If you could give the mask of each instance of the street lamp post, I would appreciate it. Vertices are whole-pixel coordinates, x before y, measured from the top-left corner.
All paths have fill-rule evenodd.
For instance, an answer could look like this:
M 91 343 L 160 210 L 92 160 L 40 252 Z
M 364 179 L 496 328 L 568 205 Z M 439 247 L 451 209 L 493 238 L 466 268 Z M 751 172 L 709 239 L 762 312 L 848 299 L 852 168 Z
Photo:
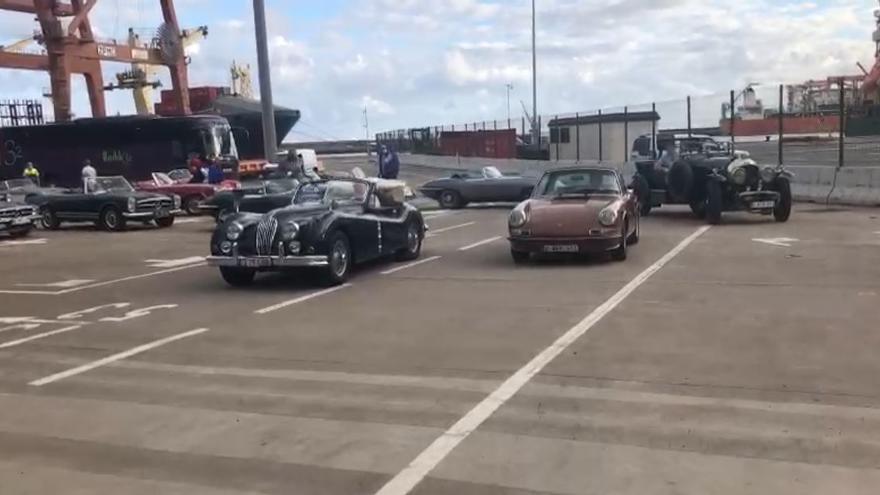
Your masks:
M 263 141 L 266 160 L 272 162 L 276 160 L 276 151 L 277 143 L 270 69 L 268 49 L 266 21 L 264 0 L 253 0 L 254 15 L 260 89 L 261 105 L 262 109 Z
M 507 115 L 508 123 L 509 123 L 511 119 L 510 102 L 510 93 L 513 88 L 513 86 L 510 82 L 506 84 L 507 94 Z
M 540 130 L 537 124 L 538 123 L 537 106 L 537 74 L 536 63 L 537 59 L 536 54 L 536 13 L 535 0 L 532 0 L 532 59 L 533 65 L 532 69 L 533 81 L 533 106 L 532 123 L 533 145 L 540 148 Z

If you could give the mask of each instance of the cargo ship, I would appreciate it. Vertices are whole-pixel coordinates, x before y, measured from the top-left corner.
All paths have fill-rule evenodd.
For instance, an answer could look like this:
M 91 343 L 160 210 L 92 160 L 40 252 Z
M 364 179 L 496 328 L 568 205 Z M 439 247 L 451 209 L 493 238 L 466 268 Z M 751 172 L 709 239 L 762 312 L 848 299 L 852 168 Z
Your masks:
M 217 86 L 189 87 L 190 106 L 193 114 L 211 114 L 226 117 L 233 129 L 239 156 L 242 160 L 243 170 L 246 173 L 257 164 L 251 162 L 263 160 L 264 155 L 261 102 L 255 99 L 236 94 L 230 87 Z M 274 110 L 278 146 L 301 118 L 300 111 L 276 105 Z M 163 90 L 160 94 L 160 102 L 155 104 L 155 114 L 162 116 L 172 116 L 180 114 L 174 102 L 173 91 Z

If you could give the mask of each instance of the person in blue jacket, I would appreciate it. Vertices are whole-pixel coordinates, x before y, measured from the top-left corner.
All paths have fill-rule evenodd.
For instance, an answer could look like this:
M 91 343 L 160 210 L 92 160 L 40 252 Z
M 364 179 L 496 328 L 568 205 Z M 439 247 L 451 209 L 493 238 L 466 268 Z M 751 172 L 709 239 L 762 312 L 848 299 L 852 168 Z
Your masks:
M 398 153 L 395 149 L 388 150 L 383 147 L 383 152 L 380 159 L 380 177 L 386 179 L 397 179 L 399 174 L 400 164 Z

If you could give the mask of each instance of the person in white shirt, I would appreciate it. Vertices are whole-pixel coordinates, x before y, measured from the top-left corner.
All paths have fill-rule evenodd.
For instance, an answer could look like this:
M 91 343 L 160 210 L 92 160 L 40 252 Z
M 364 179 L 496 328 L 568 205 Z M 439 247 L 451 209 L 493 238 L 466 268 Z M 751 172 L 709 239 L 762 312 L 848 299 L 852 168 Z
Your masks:
M 84 165 L 82 169 L 82 179 L 92 178 L 96 178 L 97 174 L 95 168 L 91 164 L 90 160 L 86 159 L 83 163 Z

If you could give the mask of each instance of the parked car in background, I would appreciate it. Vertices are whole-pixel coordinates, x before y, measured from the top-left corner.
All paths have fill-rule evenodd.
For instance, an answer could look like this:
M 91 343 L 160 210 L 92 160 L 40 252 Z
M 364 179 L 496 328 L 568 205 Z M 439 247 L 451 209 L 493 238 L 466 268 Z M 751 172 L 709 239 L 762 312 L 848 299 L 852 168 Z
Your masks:
M 182 210 L 191 216 L 201 214 L 200 203 L 213 196 L 216 192 L 226 190 L 234 190 L 238 185 L 238 181 L 227 181 L 227 185 L 215 185 L 204 183 L 190 183 L 186 181 L 176 181 L 167 174 L 158 172 L 153 172 L 151 181 L 137 181 L 134 185 L 137 190 L 159 193 L 171 196 L 176 195 L 180 196 Z
M 0 234 L 5 234 L 11 237 L 18 237 L 27 235 L 35 226 L 35 224 L 40 218 L 38 210 L 35 206 L 27 204 L 23 202 L 14 200 L 6 193 L 0 191 Z
M 16 179 L 12 179 L 0 182 L 0 194 L 6 195 L 11 201 L 25 202 L 29 202 L 31 198 L 39 195 L 64 192 L 65 188 L 48 187 L 38 186 L 35 182 L 28 178 L 20 178 Z
M 746 151 L 732 151 L 728 143 L 717 142 L 709 136 L 700 135 L 660 134 L 657 139 L 658 158 L 654 159 L 650 151 L 650 137 L 642 136 L 636 139 L 633 152 L 637 171 L 633 179 L 633 186 L 640 199 L 642 214 L 646 215 L 654 208 L 666 204 L 687 204 L 698 218 L 706 219 L 709 224 L 721 223 L 722 211 L 743 211 L 765 215 L 773 215 L 776 221 L 786 222 L 791 215 L 792 199 L 790 182 L 792 174 L 781 166 L 771 165 L 759 166 Z M 665 149 L 667 159 L 659 159 Z
M 136 191 L 123 176 L 88 178 L 82 190 L 74 189 L 35 196 L 30 199 L 30 203 L 40 207 L 43 227 L 51 230 L 58 229 L 64 221 L 94 221 L 98 227 L 108 231 L 124 231 L 128 221 L 153 222 L 161 228 L 172 227 L 176 215 L 180 213 L 181 197 L 141 191 Z
M 430 181 L 422 185 L 418 190 L 424 195 L 439 202 L 443 208 L 462 208 L 473 202 L 516 202 L 521 201 L 529 197 L 538 179 L 519 175 L 503 175 L 496 167 L 485 167 L 479 172 L 456 172 L 449 177 Z
M 219 191 L 199 205 L 199 211 L 212 215 L 218 223 L 223 221 L 229 215 L 236 212 L 266 213 L 272 210 L 289 205 L 300 183 L 298 180 L 290 178 L 277 178 L 279 179 L 262 180 L 242 183 L 240 187 L 234 190 L 227 190 Z
M 273 271 L 306 267 L 321 269 L 326 283 L 333 286 L 344 283 L 349 276 L 352 265 L 392 255 L 401 261 L 419 258 L 426 228 L 422 214 L 414 207 L 404 202 L 405 185 L 397 181 L 368 180 L 352 178 L 311 182 L 299 187 L 291 205 L 263 214 L 236 212 L 218 225 L 211 240 L 209 264 L 218 267 L 224 280 L 232 286 L 250 285 L 258 271 Z
M 516 206 L 509 216 L 509 239 L 512 258 L 517 263 L 523 263 L 529 260 L 533 254 L 588 254 L 609 253 L 614 260 L 622 261 L 627 258 L 628 246 L 639 242 L 640 232 L 640 219 L 637 196 L 626 188 L 623 177 L 615 170 L 595 167 L 574 167 L 547 171 L 539 182 L 530 198 Z

